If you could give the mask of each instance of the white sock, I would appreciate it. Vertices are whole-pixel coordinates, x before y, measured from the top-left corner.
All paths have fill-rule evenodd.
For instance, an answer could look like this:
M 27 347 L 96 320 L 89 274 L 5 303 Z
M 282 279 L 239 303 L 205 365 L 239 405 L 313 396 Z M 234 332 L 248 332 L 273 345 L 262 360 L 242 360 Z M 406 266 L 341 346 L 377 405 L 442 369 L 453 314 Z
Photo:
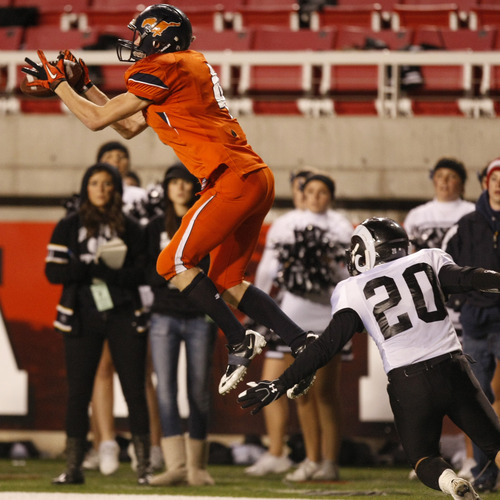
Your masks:
M 455 472 L 451 469 L 446 469 L 440 476 L 438 482 L 439 486 L 441 490 L 442 491 L 447 494 L 452 494 L 452 492 L 451 483 L 453 479 L 457 479 L 458 477 Z

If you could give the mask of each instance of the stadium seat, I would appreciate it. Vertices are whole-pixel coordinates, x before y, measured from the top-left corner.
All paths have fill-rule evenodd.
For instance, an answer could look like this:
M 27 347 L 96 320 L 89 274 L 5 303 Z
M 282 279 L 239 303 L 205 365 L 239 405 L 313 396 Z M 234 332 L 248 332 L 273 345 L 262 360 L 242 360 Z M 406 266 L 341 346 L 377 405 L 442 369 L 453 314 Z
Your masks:
M 80 14 L 88 9 L 88 0 L 60 0 L 40 1 L 36 2 L 33 0 L 13 0 L 12 6 L 17 7 L 31 7 L 36 6 L 39 12 L 38 25 L 56 25 L 65 30 L 69 29 L 78 23 Z
M 473 30 L 486 26 L 500 26 L 500 6 L 498 2 L 494 4 L 494 0 L 490 0 L 491 4 L 481 4 L 470 7 L 469 18 L 469 28 Z
M 337 30 L 332 27 L 319 31 L 303 30 L 295 31 L 284 28 L 265 26 L 254 29 L 252 48 L 254 50 L 333 50 L 335 43 L 335 37 Z
M 422 26 L 415 28 L 414 33 L 412 44 L 418 47 L 425 47 L 437 49 L 445 49 L 445 46 L 443 38 L 440 27 L 434 26 Z
M 278 4 L 279 5 L 270 4 L 257 6 L 249 5 L 251 6 L 244 5 L 237 8 L 234 13 L 233 18 L 233 28 L 237 31 L 248 28 L 254 28 L 262 26 L 274 26 L 288 28 L 292 30 L 299 30 L 299 4 L 284 5 Z
M 377 103 L 380 75 L 376 60 L 373 65 L 335 65 L 330 67 L 328 72 L 324 72 L 319 92 L 326 97 L 332 98 L 334 102 L 335 114 L 365 114 L 374 115 L 378 114 Z M 410 45 L 412 37 L 412 30 L 403 30 L 399 32 L 387 31 L 375 31 L 366 27 L 345 26 L 338 29 L 335 47 L 336 50 L 363 50 L 378 47 L 376 42 L 380 42 L 391 50 L 401 50 Z
M 468 113 L 461 105 L 460 103 L 469 102 L 475 93 L 474 87 L 479 85 L 479 76 L 462 65 L 445 66 L 431 65 L 420 65 L 419 70 L 423 79 L 423 85 L 419 88 L 408 90 L 407 96 L 412 102 L 413 114 L 444 115 L 457 115 L 461 116 Z
M 393 30 L 398 31 L 401 27 L 414 28 L 421 26 L 430 26 L 428 25 L 447 27 L 453 29 L 458 29 L 459 25 L 459 11 L 456 3 L 440 3 L 442 4 L 424 5 L 417 5 L 395 4 L 393 8 L 391 20 L 391 26 Z
M 239 93 L 251 97 L 254 101 L 254 109 L 255 113 L 268 112 L 272 109 L 280 109 L 282 113 L 299 113 L 298 100 L 317 96 L 320 79 L 320 69 L 307 64 L 281 65 L 261 65 L 251 64 L 245 66 L 240 80 Z M 289 29 L 265 26 L 255 29 L 252 46 L 253 50 L 264 51 L 323 50 L 331 50 L 334 45 L 336 29 L 332 28 L 326 30 L 316 31 L 305 30 L 295 31 Z
M 94 44 L 97 40 L 97 32 L 93 30 L 80 31 L 75 29 L 68 31 L 62 31 L 52 26 L 34 26 L 25 28 L 25 34 L 24 41 L 22 45 L 22 50 L 35 50 L 40 49 L 44 50 L 81 49 L 88 45 Z
M 237 32 L 232 30 L 227 30 L 220 32 L 215 32 L 212 30 L 204 28 L 195 27 L 193 29 L 193 35 L 196 37 L 191 46 L 193 50 L 203 51 L 240 50 L 250 50 L 252 46 L 252 42 L 253 30 L 245 30 Z
M 233 30 L 226 30 L 219 32 L 215 32 L 212 30 L 194 27 L 194 31 L 195 39 L 191 45 L 191 49 L 203 52 L 208 51 L 222 51 L 227 50 L 238 51 L 242 51 L 250 50 L 251 48 L 253 34 L 252 30 L 245 30 L 237 32 Z M 225 65 L 218 65 L 212 64 L 214 70 L 218 75 L 226 96 L 229 97 L 236 93 L 237 86 L 240 75 L 240 68 L 235 66 Z
M 6 27 L 0 27 L 0 50 L 20 50 L 21 46 L 24 28 L 20 26 L 10 26 Z
M 93 6 L 80 15 L 79 20 L 79 28 L 84 30 L 90 28 L 88 27 L 94 28 L 105 25 L 120 25 L 127 26 L 130 22 L 140 12 L 139 8 L 143 6 L 131 7 Z
M 381 5 L 377 3 L 372 3 L 374 4 L 325 6 L 321 10 L 312 13 L 311 17 L 310 26 L 312 30 L 320 29 L 331 26 L 339 27 L 340 25 L 369 27 L 375 31 L 380 31 L 382 22 L 381 17 L 382 10 Z
M 457 31 L 443 28 L 441 31 L 445 48 L 449 50 L 463 50 L 484 51 L 493 50 L 495 39 L 497 35 L 497 29 L 494 27 L 485 27 L 478 30 L 470 30 L 466 29 Z
M 389 30 L 375 31 L 369 28 L 353 26 L 343 26 L 338 29 L 335 46 L 335 50 L 345 50 L 354 49 L 361 50 L 367 48 L 367 44 L 372 40 L 381 42 L 387 46 L 391 50 L 401 50 L 408 46 L 412 43 L 413 31 L 404 29 L 398 32 Z
M 500 64 L 498 65 L 488 65 L 483 68 L 483 78 L 480 90 L 480 94 L 487 107 L 487 109 L 491 107 L 496 115 L 500 114 Z M 493 46 L 493 50 L 498 51 L 500 50 L 500 37 L 497 36 L 496 40 Z

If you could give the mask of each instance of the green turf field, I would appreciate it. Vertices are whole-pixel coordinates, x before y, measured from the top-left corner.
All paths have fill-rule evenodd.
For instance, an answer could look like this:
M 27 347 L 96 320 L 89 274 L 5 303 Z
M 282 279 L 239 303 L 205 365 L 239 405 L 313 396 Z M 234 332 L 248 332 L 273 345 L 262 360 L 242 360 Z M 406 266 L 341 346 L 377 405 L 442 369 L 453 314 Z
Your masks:
M 175 495 L 217 497 L 284 498 L 297 499 L 304 498 L 353 499 L 363 499 L 369 496 L 391 500 L 411 498 L 417 499 L 448 498 L 441 492 L 430 490 L 417 481 L 408 479 L 409 469 L 404 467 L 395 468 L 383 467 L 341 468 L 341 480 L 336 482 L 325 482 L 291 483 L 284 482 L 281 475 L 269 476 L 265 478 L 250 477 L 244 474 L 244 466 L 210 466 L 209 469 L 216 482 L 216 486 L 204 487 L 190 487 L 186 486 L 168 487 L 139 487 L 135 481 L 135 476 L 127 463 L 121 463 L 118 473 L 106 477 L 95 471 L 86 472 L 86 485 L 55 487 L 50 484 L 51 479 L 63 471 L 65 463 L 60 460 L 32 459 L 26 461 L 24 465 L 15 465 L 9 460 L 0 460 L 0 492 L 15 492 L 90 493 L 104 495 L 114 494 L 129 495 Z M 492 500 L 500 499 L 500 492 L 485 494 L 481 497 Z M 1 498 L 8 498 L 8 495 L 1 494 Z

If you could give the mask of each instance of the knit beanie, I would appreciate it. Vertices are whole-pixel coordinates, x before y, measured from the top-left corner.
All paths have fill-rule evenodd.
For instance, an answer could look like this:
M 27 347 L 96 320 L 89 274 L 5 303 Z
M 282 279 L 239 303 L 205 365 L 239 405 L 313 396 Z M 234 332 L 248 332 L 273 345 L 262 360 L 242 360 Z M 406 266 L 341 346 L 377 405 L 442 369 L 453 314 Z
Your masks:
M 192 174 L 189 171 L 181 162 L 179 162 L 172 165 L 167 169 L 163 182 L 163 187 L 166 193 L 168 184 L 172 179 L 177 178 L 183 179 L 194 184 L 194 192 L 195 193 L 202 189 L 198 179 Z
M 126 156 L 128 158 L 130 157 L 129 154 L 128 148 L 126 147 L 121 143 L 117 141 L 109 141 L 111 142 L 104 143 L 99 149 L 97 155 L 97 162 L 100 162 L 102 157 L 106 152 L 115 150 L 119 150 L 123 152 Z
M 486 185 L 488 188 L 490 178 L 492 173 L 496 170 L 500 170 L 500 158 L 497 158 L 488 164 L 486 171 Z
M 308 176 L 300 189 L 304 190 L 307 184 L 312 181 L 315 180 L 323 182 L 327 187 L 331 195 L 332 200 L 334 199 L 335 191 L 335 184 L 333 179 L 326 175 L 322 174 L 315 174 Z
M 443 158 L 438 161 L 434 167 L 430 172 L 431 180 L 432 179 L 437 170 L 442 168 L 446 168 L 451 170 L 457 173 L 461 179 L 464 185 L 467 179 L 467 174 L 463 163 L 451 158 Z

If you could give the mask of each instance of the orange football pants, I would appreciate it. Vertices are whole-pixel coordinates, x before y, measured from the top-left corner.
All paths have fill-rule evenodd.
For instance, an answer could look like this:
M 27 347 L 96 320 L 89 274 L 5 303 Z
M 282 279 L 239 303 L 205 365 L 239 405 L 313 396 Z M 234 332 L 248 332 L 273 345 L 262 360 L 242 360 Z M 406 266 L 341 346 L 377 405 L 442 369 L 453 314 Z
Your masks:
M 274 177 L 268 166 L 240 177 L 227 168 L 213 181 L 213 185 L 204 190 L 199 199 L 184 216 L 180 227 L 170 242 L 160 254 L 157 261 L 157 272 L 167 280 L 188 269 L 197 266 L 204 256 L 210 253 L 210 266 L 208 275 L 221 293 L 243 281 L 246 269 L 257 243 L 263 220 L 274 202 Z

